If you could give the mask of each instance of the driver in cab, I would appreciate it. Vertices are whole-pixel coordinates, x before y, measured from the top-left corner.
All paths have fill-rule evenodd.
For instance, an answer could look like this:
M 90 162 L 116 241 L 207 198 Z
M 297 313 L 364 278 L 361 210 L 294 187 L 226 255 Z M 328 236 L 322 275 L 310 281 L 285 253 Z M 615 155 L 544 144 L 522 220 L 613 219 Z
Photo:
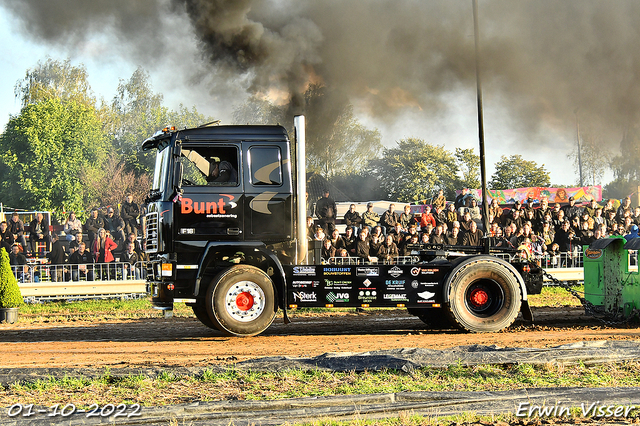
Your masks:
M 208 180 L 208 184 L 213 185 L 219 184 L 230 183 L 234 184 L 237 183 L 237 172 L 230 162 L 225 160 L 221 161 L 220 157 L 212 157 L 210 160 L 210 171 Z

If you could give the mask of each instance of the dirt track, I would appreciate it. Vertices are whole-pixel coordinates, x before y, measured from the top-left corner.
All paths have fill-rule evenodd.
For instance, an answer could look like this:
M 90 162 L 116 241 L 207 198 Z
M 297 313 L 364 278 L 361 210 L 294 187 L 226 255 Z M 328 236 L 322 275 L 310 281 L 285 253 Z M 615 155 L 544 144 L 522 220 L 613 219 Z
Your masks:
M 637 325 L 629 326 L 608 327 L 591 318 L 585 317 L 579 308 L 545 309 L 534 311 L 537 319 L 535 326 L 518 320 L 509 330 L 492 334 L 468 334 L 453 330 L 432 330 L 418 319 L 409 315 L 404 311 L 382 311 L 360 314 L 342 312 L 302 317 L 292 313 L 293 323 L 285 325 L 280 317 L 263 335 L 250 338 L 230 338 L 207 328 L 194 318 L 150 319 L 115 321 L 77 321 L 62 323 L 21 323 L 0 326 L 3 367 L 73 367 L 203 366 L 272 355 L 313 356 L 328 352 L 361 352 L 369 350 L 408 347 L 420 347 L 438 349 L 471 344 L 496 345 L 504 347 L 544 347 L 585 340 L 640 340 L 640 329 Z

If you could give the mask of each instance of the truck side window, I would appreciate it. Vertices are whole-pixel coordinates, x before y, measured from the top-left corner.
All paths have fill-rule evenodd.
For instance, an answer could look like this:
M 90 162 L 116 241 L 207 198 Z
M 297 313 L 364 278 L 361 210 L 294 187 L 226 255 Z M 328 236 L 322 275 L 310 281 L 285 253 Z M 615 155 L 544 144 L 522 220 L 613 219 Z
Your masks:
M 250 175 L 251 185 L 257 186 L 268 185 L 282 185 L 283 180 L 282 169 L 282 158 L 280 148 L 278 147 L 254 146 L 249 149 L 249 161 L 251 173 Z
M 182 151 L 183 177 L 182 186 L 203 186 L 207 185 L 226 186 L 236 186 L 238 183 L 238 150 L 234 147 L 185 147 Z

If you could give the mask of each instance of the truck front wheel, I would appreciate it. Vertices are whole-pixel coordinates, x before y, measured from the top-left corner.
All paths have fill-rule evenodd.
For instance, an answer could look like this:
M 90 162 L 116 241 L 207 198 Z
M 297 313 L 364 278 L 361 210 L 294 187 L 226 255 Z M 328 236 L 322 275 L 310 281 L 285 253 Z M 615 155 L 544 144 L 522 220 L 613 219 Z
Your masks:
M 242 337 L 251 336 L 259 334 L 269 327 L 275 317 L 276 306 L 275 301 L 275 291 L 272 281 L 261 269 L 248 265 L 236 265 L 224 271 L 214 278 L 208 288 L 206 296 L 206 307 L 207 315 L 218 328 L 225 334 Z
M 447 313 L 452 322 L 462 329 L 472 332 L 494 332 L 504 329 L 512 324 L 520 311 L 522 298 L 520 286 L 516 277 L 507 267 L 495 261 L 483 259 L 473 262 L 469 262 L 460 269 L 450 278 L 449 295 L 449 301 Z

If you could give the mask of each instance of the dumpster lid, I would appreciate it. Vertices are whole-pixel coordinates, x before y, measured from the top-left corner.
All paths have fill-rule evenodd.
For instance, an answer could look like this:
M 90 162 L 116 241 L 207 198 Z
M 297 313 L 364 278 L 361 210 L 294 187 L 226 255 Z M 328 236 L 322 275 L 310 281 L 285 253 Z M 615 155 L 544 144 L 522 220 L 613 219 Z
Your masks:
M 638 237 L 630 239 L 624 246 L 624 249 L 631 250 L 640 250 L 640 238 Z
M 606 248 L 615 241 L 624 242 L 624 238 L 620 237 L 613 237 L 609 238 L 604 238 L 593 241 L 590 245 L 589 248 L 594 249 L 604 249 Z

